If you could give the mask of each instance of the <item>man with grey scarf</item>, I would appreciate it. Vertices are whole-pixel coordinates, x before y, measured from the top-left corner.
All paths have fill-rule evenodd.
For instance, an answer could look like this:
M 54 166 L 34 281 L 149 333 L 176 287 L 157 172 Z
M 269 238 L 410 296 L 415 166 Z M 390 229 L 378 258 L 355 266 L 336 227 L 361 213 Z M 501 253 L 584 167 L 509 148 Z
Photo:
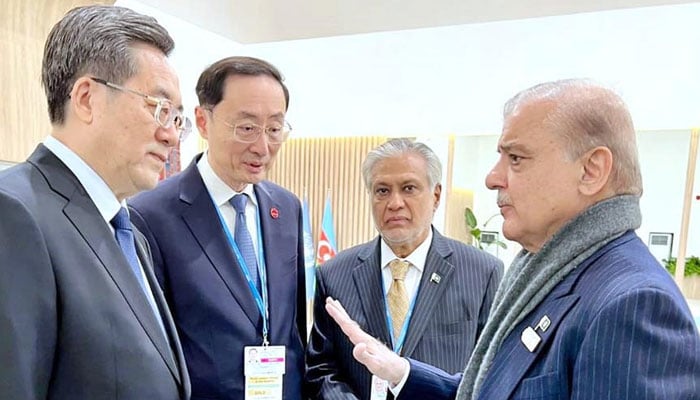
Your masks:
M 503 130 L 498 144 L 499 160 L 486 178 L 487 188 L 498 191 L 498 205 L 504 218 L 503 234 L 523 247 L 506 274 L 494 298 L 492 312 L 463 374 L 451 375 L 429 365 L 399 357 L 363 331 L 349 318 L 338 301 L 327 299 L 326 309 L 355 345 L 353 355 L 374 374 L 389 381 L 396 399 L 700 399 L 700 337 L 686 302 L 669 274 L 660 266 L 634 232 L 641 224 L 639 204 L 642 188 L 633 124 L 622 98 L 606 88 L 588 80 L 566 80 L 539 84 L 516 95 L 505 105 Z

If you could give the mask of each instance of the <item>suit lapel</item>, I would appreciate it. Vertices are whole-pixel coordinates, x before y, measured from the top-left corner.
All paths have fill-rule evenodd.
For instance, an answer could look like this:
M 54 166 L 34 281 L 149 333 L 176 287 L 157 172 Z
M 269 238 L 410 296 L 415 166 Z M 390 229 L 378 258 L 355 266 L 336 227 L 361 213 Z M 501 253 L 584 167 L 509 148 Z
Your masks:
M 575 291 L 576 283 L 592 265 L 610 249 L 630 239 L 634 234 L 629 232 L 623 236 L 612 241 L 596 251 L 579 265 L 555 287 L 539 306 L 534 309 L 508 336 L 504 341 L 489 371 L 479 394 L 479 399 L 496 399 L 507 398 L 511 395 L 535 361 L 557 350 L 552 348 L 547 344 L 552 341 L 560 324 L 580 299 L 580 295 Z M 529 352 L 522 342 L 521 335 L 526 327 L 536 327 L 545 315 L 550 319 L 551 325 L 543 332 L 536 330 L 541 340 L 534 352 Z
M 443 246 L 443 238 L 435 231 L 433 231 L 433 241 L 428 252 L 415 302 L 415 307 L 412 314 L 407 334 L 401 354 L 409 358 L 420 341 L 426 328 L 431 320 L 431 316 L 434 312 L 435 308 L 444 294 L 449 281 L 452 277 L 454 266 L 447 261 L 447 257 L 451 254 L 451 250 Z M 437 284 L 432 278 L 434 275 L 439 277 Z
M 276 309 L 269 310 L 270 322 L 269 320 L 270 338 L 282 338 L 286 335 L 278 330 L 285 326 L 282 320 L 292 317 L 278 308 L 290 299 L 296 298 L 286 293 L 294 288 L 296 280 L 289 282 L 288 271 L 283 270 L 293 268 L 291 263 L 278 256 L 282 254 L 288 254 L 286 247 L 290 245 L 296 247 L 297 242 L 291 243 L 283 238 L 283 233 L 292 226 L 297 227 L 296 223 L 285 226 L 285 221 L 295 221 L 295 216 L 280 214 L 286 212 L 291 212 L 291 210 L 284 210 L 274 199 L 271 193 L 260 184 L 255 184 L 254 189 L 258 205 L 258 214 L 263 244 L 268 294 L 268 309 L 272 303 L 276 305 Z M 271 213 L 272 208 L 277 210 L 277 218 L 272 218 Z M 293 310 L 296 306 L 291 304 L 289 309 Z
M 360 262 L 354 269 L 352 274 L 354 282 L 368 325 L 367 330 L 371 332 L 375 332 L 379 333 L 378 339 L 390 347 L 392 342 L 387 325 L 385 303 L 382 282 L 381 266 L 379 262 L 379 239 L 376 239 L 373 246 L 368 246 L 366 250 L 358 255 Z
M 180 377 L 173 363 L 169 347 L 146 296 L 106 223 L 78 180 L 62 162 L 41 144 L 29 159 L 46 177 L 53 190 L 68 200 L 63 210 L 63 212 L 79 234 L 92 250 L 115 284 L 149 338 L 161 355 L 179 383 Z M 140 243 L 136 240 L 138 254 L 147 276 L 152 277 L 152 265 Z M 150 280 L 153 289 L 155 280 Z M 154 290 L 154 295 L 160 290 Z
M 179 341 L 172 339 L 177 337 L 177 333 L 162 292 L 153 272 L 150 253 L 145 246 L 145 239 L 142 238 L 140 233 L 133 227 L 134 231 L 137 232 L 136 246 L 138 255 L 143 268 L 150 288 L 159 311 L 161 320 L 169 338 L 165 338 L 162 334 L 159 326 L 157 335 L 149 333 L 149 336 L 171 371 L 177 382 L 181 384 L 181 372 L 175 364 L 174 355 L 167 340 L 174 341 L 174 348 L 181 353 Z M 178 359 L 179 365 L 182 365 L 182 360 Z
M 561 322 L 579 299 L 578 294 L 571 294 L 544 302 L 511 332 L 501 346 L 479 393 L 479 399 L 504 399 L 509 398 L 530 368 L 533 363 L 541 357 L 545 357 L 550 350 L 548 344 L 553 338 Z M 543 333 L 539 328 L 536 333 L 542 338 L 535 350 L 531 353 L 524 345 L 521 338 L 522 332 L 528 327 L 535 328 L 545 315 L 552 323 Z
M 111 232 L 88 196 L 81 191 L 76 191 L 64 209 L 64 213 L 98 258 L 120 291 L 138 320 L 157 349 L 163 354 L 167 354 L 167 345 L 152 309 L 146 297 L 116 241 L 112 237 Z M 85 212 L 91 208 L 96 212 Z
M 85 241 L 95 254 L 119 290 L 142 327 L 171 370 L 179 381 L 179 375 L 174 366 L 168 345 L 147 298 L 113 236 L 92 201 L 83 190 L 75 190 L 63 211 Z M 139 250 L 139 258 L 144 262 L 143 254 Z
M 182 173 L 184 174 L 181 186 L 180 200 L 187 205 L 182 217 L 203 251 L 210 261 L 215 271 L 221 278 L 252 324 L 258 326 L 261 317 L 245 277 L 234 255 L 230 244 L 221 225 L 217 211 L 196 167 L 196 160 Z

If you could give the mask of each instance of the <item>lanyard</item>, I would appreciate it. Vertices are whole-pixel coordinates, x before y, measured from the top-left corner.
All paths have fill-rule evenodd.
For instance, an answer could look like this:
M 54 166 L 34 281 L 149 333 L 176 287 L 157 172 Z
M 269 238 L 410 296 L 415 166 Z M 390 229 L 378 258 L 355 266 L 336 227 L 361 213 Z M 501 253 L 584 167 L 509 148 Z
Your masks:
M 411 317 L 414 309 L 415 303 L 417 297 L 417 293 L 415 293 L 412 299 L 406 316 L 401 330 L 398 338 L 394 343 L 393 332 L 393 325 L 390 314 L 387 300 L 385 294 L 385 312 L 386 316 L 387 324 L 392 341 L 393 345 L 393 351 L 399 355 L 403 346 L 406 336 Z M 384 285 L 384 280 L 382 277 L 382 287 L 383 293 L 387 293 Z
M 256 219 L 258 246 L 256 255 L 262 295 L 253 281 L 248 268 L 242 256 L 233 236 L 224 220 L 218 207 L 212 199 L 216 211 L 225 234 L 234 252 L 240 268 L 245 276 L 249 287 L 256 303 L 259 312 L 263 319 L 263 346 L 269 345 L 268 335 L 269 329 L 269 314 L 267 280 L 263 249 L 263 245 L 259 214 L 256 206 Z

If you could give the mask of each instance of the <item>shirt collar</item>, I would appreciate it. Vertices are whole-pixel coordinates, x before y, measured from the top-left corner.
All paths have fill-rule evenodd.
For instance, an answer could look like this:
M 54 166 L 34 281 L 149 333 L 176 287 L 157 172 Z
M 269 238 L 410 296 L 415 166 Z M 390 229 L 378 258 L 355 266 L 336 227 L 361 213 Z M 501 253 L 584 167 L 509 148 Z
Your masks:
M 76 177 L 83 187 L 103 218 L 108 224 L 117 213 L 121 207 L 126 205 L 126 202 L 119 203 L 116 197 L 105 181 L 98 175 L 96 171 L 82 159 L 76 153 L 53 136 L 48 136 L 43 143 L 55 156 L 60 159 Z
M 431 228 L 426 238 L 413 252 L 403 259 L 409 262 L 421 272 L 423 271 L 429 249 L 432 242 L 433 233 Z M 381 264 L 382 268 L 388 268 L 388 264 L 393 260 L 397 258 L 402 259 L 396 255 L 382 238 L 380 241 L 381 253 Z
M 257 200 L 254 191 L 254 186 L 250 183 L 246 185 L 242 191 L 238 192 L 234 190 L 219 177 L 213 169 L 208 159 L 208 152 L 205 152 L 197 163 L 197 167 L 204 183 L 207 189 L 214 201 L 217 207 L 227 204 L 234 195 L 242 193 L 246 194 L 252 202 L 257 208 Z

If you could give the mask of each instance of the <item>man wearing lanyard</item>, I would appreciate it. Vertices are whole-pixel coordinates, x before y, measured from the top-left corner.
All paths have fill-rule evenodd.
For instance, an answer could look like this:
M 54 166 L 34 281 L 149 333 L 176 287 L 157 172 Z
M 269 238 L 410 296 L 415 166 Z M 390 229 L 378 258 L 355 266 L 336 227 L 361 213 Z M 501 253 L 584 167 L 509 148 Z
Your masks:
M 208 141 L 208 150 L 195 158 L 192 164 L 181 173 L 163 182 L 155 189 L 129 201 L 133 221 L 145 234 L 153 250 L 155 270 L 173 312 L 190 370 L 193 398 L 238 399 L 272 398 L 290 400 L 302 399 L 302 379 L 304 368 L 305 322 L 304 263 L 300 202 L 292 193 L 264 179 L 266 172 L 292 128 L 285 119 L 289 96 L 278 69 L 263 60 L 245 57 L 229 57 L 214 63 L 201 74 L 197 84 L 197 93 L 200 105 L 195 109 L 196 123 L 202 137 Z
M 323 308 L 328 296 L 340 300 L 350 315 L 363 329 L 389 346 L 396 352 L 454 372 L 461 371 L 466 363 L 490 311 L 491 303 L 503 272 L 503 264 L 496 258 L 475 248 L 445 237 L 432 227 L 432 219 L 440 200 L 442 166 L 436 154 L 426 145 L 405 139 L 393 139 L 371 151 L 362 165 L 363 176 L 372 204 L 373 217 L 380 236 L 372 241 L 341 252 L 318 270 L 313 327 L 307 352 L 307 381 L 310 397 L 321 399 L 383 399 L 387 397 L 387 383 L 373 376 L 352 357 L 353 346 Z

